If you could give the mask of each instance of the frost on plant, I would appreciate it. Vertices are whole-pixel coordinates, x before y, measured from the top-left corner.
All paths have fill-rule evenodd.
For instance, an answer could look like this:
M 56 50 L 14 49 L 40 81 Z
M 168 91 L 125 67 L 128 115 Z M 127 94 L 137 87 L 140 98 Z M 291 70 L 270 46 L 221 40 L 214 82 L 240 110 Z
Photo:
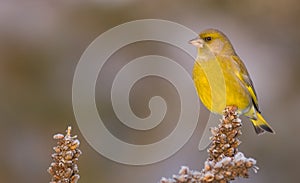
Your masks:
M 161 179 L 161 183 L 228 183 L 238 177 L 248 178 L 249 174 L 249 170 L 251 169 L 255 172 L 257 172 L 258 168 L 256 165 L 256 160 L 252 158 L 246 158 L 243 153 L 238 151 L 238 147 L 241 142 L 237 137 L 242 134 L 240 128 L 242 124 L 237 112 L 237 108 L 233 106 L 229 106 L 225 108 L 223 113 L 223 117 L 218 126 L 211 129 L 212 137 L 211 136 L 212 144 L 208 150 L 209 156 L 205 162 L 202 171 L 192 171 L 187 167 L 183 166 L 179 172 L 179 175 L 173 175 L 173 177 L 168 179 L 164 178 Z

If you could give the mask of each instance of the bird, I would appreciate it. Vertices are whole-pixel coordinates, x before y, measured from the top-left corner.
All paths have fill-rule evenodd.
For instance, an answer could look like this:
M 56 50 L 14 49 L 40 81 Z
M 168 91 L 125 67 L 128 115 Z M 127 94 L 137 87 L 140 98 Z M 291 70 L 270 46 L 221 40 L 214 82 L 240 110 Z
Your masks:
M 256 133 L 261 134 L 265 132 L 275 133 L 275 132 L 263 117 L 259 108 L 257 95 L 252 81 L 245 65 L 235 51 L 228 37 L 222 32 L 216 29 L 207 29 L 201 32 L 200 32 L 198 37 L 189 41 L 189 43 L 196 47 L 198 52 L 195 61 L 192 74 L 195 87 L 199 97 L 205 107 L 213 113 L 222 114 L 226 106 L 237 106 L 239 115 L 243 115 L 249 118 L 252 123 Z

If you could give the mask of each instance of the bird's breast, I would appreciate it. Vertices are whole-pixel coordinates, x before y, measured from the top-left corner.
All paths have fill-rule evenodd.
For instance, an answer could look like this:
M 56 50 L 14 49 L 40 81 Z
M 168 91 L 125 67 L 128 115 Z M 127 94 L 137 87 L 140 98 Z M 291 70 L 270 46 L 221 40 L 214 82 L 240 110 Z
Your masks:
M 193 70 L 193 78 L 196 89 L 199 96 L 202 102 L 208 110 L 212 112 L 221 114 L 225 107 L 230 105 L 234 105 L 238 107 L 242 111 L 248 108 L 251 104 L 251 98 L 246 88 L 241 82 L 235 75 L 230 64 L 226 63 L 229 60 L 224 60 L 222 58 L 216 59 L 212 59 L 203 61 L 199 60 L 196 61 Z

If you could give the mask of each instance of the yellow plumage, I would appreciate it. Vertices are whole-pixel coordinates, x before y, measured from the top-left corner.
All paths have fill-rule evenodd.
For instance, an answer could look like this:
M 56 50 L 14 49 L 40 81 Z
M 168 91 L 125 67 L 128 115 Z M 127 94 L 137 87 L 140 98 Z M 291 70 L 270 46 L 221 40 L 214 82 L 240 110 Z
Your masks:
M 257 133 L 259 134 L 265 131 L 273 133 L 274 132 L 264 119 L 260 113 L 256 94 L 252 82 L 245 66 L 241 60 L 236 54 L 229 40 L 224 34 L 217 30 L 209 29 L 199 34 L 199 38 L 193 40 L 190 42 L 198 48 L 198 52 L 193 71 L 193 78 L 197 92 L 202 102 L 207 109 L 214 113 L 222 114 L 222 112 L 226 106 L 237 106 L 240 113 L 250 118 Z

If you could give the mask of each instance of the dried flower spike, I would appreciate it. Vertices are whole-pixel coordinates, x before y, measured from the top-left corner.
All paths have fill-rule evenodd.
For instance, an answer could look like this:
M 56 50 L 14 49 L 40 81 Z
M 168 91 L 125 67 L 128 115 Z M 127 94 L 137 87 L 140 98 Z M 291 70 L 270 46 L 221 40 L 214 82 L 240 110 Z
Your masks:
M 57 140 L 57 144 L 58 145 L 53 148 L 54 152 L 52 155 L 52 159 L 53 161 L 48 169 L 49 174 L 52 176 L 51 182 L 49 183 L 77 183 L 78 179 L 80 178 L 77 164 L 78 158 L 81 154 L 81 152 L 78 148 L 80 143 L 76 136 L 71 137 L 71 127 L 69 126 L 66 131 L 66 135 L 61 134 L 57 134 L 53 136 L 53 139 Z
M 237 112 L 237 107 L 233 106 L 229 106 L 224 109 L 223 117 L 218 126 L 219 127 L 211 128 L 211 131 L 213 136 L 211 137 L 212 143 L 209 149 L 208 148 L 209 157 L 204 164 L 204 169 L 200 172 L 189 170 L 189 167 L 182 167 L 178 175 L 174 175 L 172 179 L 167 179 L 165 178 L 161 180 L 161 183 L 228 183 L 233 180 L 237 177 L 242 177 L 247 178 L 249 175 L 249 169 L 251 169 L 256 173 L 259 168 L 255 166 L 256 164 L 256 160 L 252 158 L 246 158 L 243 153 L 238 151 L 238 147 L 240 143 L 241 143 L 237 137 L 241 134 L 240 126 L 242 125 Z

